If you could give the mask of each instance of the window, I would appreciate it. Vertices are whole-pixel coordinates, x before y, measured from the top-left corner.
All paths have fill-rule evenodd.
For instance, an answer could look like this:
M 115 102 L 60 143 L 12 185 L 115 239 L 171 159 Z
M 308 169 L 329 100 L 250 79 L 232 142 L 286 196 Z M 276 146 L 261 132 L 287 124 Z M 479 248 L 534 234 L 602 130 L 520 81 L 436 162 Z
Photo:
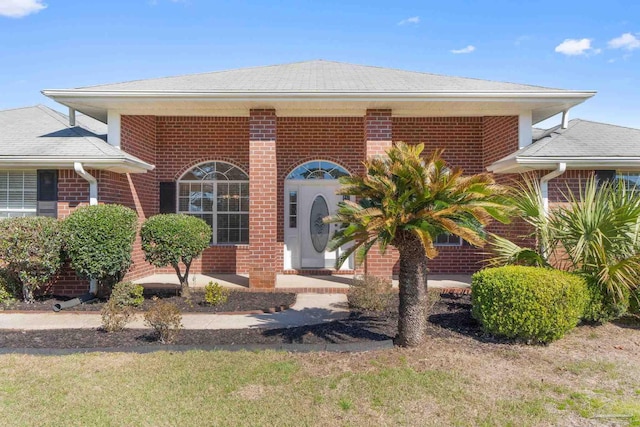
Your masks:
M 298 212 L 297 191 L 289 191 L 289 228 L 297 228 L 297 216 Z
M 616 179 L 623 182 L 628 189 L 640 189 L 640 172 L 622 172 L 618 171 L 616 175 Z
M 201 218 L 213 228 L 212 244 L 238 244 L 249 243 L 249 180 L 246 173 L 234 165 L 223 162 L 209 162 L 195 167 L 183 175 L 178 184 L 178 212 L 195 216 Z
M 24 171 L 20 170 L 6 170 L 0 172 L 0 218 L 14 217 L 33 216 L 37 215 L 37 170 Z
M 348 176 L 349 174 L 344 168 L 334 163 L 326 161 L 310 161 L 298 167 L 288 175 L 287 179 L 299 180 L 312 179 L 337 179 L 343 176 Z
M 446 233 L 442 233 L 437 236 L 434 243 L 435 246 L 462 246 L 462 241 L 461 237 Z

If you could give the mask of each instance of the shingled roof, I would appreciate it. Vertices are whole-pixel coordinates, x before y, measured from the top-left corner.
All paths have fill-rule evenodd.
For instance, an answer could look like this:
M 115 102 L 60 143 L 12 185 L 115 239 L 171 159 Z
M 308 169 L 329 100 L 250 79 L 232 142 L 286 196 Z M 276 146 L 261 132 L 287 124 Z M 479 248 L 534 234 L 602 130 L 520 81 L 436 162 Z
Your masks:
M 77 90 L 98 91 L 155 91 L 206 92 L 303 93 L 416 93 L 446 91 L 475 92 L 545 92 L 562 90 L 528 85 L 442 75 L 322 60 L 314 60 L 287 64 L 255 67 L 171 77 L 159 78 L 83 87 Z
M 0 111 L 0 165 L 9 166 L 47 166 L 73 167 L 73 162 L 82 162 L 88 167 L 124 172 L 142 172 L 153 169 L 153 166 L 111 145 L 106 142 L 107 125 L 86 116 L 78 115 L 75 126 L 69 126 L 69 119 L 64 114 L 42 105 Z
M 494 163 L 488 169 L 496 171 L 517 172 L 524 168 L 537 165 L 539 169 L 553 163 L 566 162 L 568 167 L 572 165 L 585 167 L 590 164 L 592 169 L 640 168 L 640 129 L 631 128 L 579 119 L 569 120 L 568 126 L 564 128 L 557 126 L 547 130 L 534 128 L 532 144 Z

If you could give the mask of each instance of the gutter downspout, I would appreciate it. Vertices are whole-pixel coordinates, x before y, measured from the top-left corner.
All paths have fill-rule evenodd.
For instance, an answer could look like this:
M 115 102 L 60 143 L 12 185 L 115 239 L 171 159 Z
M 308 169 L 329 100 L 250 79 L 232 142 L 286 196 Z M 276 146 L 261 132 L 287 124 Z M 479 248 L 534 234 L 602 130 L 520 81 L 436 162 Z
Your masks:
M 547 174 L 540 178 L 540 183 L 541 193 L 545 214 L 548 214 L 549 212 L 548 182 L 553 179 L 563 174 L 566 170 L 566 162 L 560 162 L 555 170 Z
M 97 179 L 84 170 L 82 163 L 78 162 L 74 162 L 74 168 L 75 172 L 86 180 L 89 184 L 89 205 L 98 205 L 98 190 Z M 97 282 L 95 278 L 90 278 L 90 284 L 89 293 L 95 295 L 97 292 Z

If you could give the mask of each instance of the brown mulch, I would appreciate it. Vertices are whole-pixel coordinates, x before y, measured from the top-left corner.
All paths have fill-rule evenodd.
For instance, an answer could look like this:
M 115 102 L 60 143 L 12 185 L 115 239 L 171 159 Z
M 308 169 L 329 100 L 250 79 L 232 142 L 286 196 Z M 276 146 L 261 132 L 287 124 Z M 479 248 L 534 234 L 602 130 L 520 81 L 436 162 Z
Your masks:
M 136 310 L 147 311 L 153 303 L 152 298 L 157 297 L 177 305 L 182 313 L 226 313 L 239 312 L 272 311 L 276 308 L 287 308 L 295 303 L 297 296 L 293 293 L 240 292 L 230 292 L 227 302 L 213 307 L 204 301 L 204 291 L 192 291 L 189 300 L 178 296 L 175 291 L 152 291 L 145 293 L 145 302 Z M 68 300 L 68 298 L 53 296 L 38 297 L 34 303 L 27 303 L 20 301 L 15 301 L 6 305 L 0 306 L 0 310 L 33 311 L 51 311 L 54 304 Z M 104 306 L 106 299 L 97 299 L 91 302 L 79 305 L 64 311 L 69 312 L 99 312 Z
M 281 329 L 197 330 L 184 330 L 180 331 L 174 345 L 236 345 L 298 343 L 306 344 L 351 343 L 389 340 L 395 336 L 397 331 L 397 295 L 392 300 L 388 310 L 382 313 L 360 312 L 352 312 L 348 319 L 316 325 Z M 71 329 L 67 330 L 26 331 L 0 331 L 0 348 L 87 348 L 110 347 L 132 347 L 158 343 L 150 330 L 126 330 L 115 333 L 107 333 L 100 330 L 88 329 Z M 470 315 L 470 297 L 466 295 L 445 295 L 431 308 L 427 330 L 428 336 L 451 337 L 461 334 L 484 340 L 483 335 L 477 323 Z M 248 297 L 252 293 L 243 293 Z

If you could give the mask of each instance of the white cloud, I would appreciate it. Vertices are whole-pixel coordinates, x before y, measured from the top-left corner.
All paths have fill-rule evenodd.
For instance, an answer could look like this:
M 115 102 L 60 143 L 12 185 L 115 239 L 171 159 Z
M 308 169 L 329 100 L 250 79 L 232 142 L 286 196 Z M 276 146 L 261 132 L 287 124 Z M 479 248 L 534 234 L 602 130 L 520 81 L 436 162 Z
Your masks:
M 20 18 L 39 11 L 48 7 L 40 0 L 0 0 L 0 16 L 15 18 Z
M 591 44 L 592 39 L 584 38 L 582 39 L 566 39 L 560 44 L 555 48 L 555 52 L 571 56 L 584 55 L 588 53 L 592 49 Z
M 398 25 L 415 24 L 415 25 L 419 24 L 420 20 L 420 17 L 418 16 L 414 16 L 400 21 L 399 20 Z
M 609 47 L 615 49 L 624 49 L 629 51 L 640 48 L 640 39 L 631 33 L 625 33 L 620 36 L 609 41 L 608 44 Z
M 468 45 L 467 47 L 460 49 L 455 49 L 450 51 L 451 53 L 456 54 L 466 54 L 474 52 L 477 49 L 472 45 Z

